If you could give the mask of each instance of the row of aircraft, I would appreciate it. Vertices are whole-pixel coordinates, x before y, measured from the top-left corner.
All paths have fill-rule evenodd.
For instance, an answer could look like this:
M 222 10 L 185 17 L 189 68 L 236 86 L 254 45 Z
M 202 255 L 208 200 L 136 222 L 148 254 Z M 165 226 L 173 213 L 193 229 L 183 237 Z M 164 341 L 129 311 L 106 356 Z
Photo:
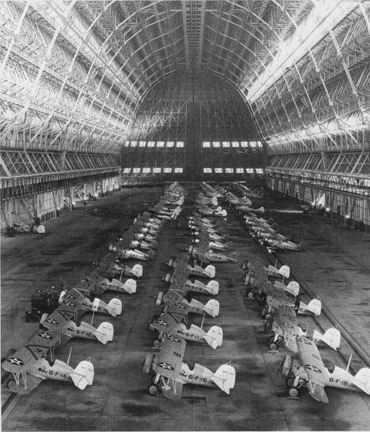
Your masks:
M 213 349 L 221 349 L 223 342 L 223 329 L 217 325 L 212 325 L 207 329 L 204 324 L 207 317 L 214 319 L 218 317 L 220 312 L 220 302 L 214 298 L 219 294 L 219 283 L 215 279 L 216 273 L 215 262 L 223 263 L 236 262 L 234 259 L 217 251 L 230 251 L 230 244 L 227 244 L 225 235 L 216 227 L 216 223 L 205 217 L 206 214 L 215 217 L 226 217 L 223 209 L 219 210 L 213 195 L 201 194 L 196 197 L 196 210 L 188 220 L 188 224 L 193 241 L 188 251 L 169 261 L 168 265 L 173 268 L 173 272 L 167 274 L 164 280 L 170 284 L 168 290 L 159 292 L 156 301 L 156 306 L 162 306 L 161 312 L 153 316 L 150 325 L 150 329 L 156 332 L 157 336 L 153 343 L 156 353 L 148 353 L 143 363 L 143 371 L 152 375 L 151 383 L 148 388 L 148 392 L 153 395 L 161 393 L 169 399 L 181 399 L 183 384 L 194 384 L 219 388 L 227 394 L 234 388 L 236 375 L 234 367 L 228 363 L 222 365 L 214 372 L 196 362 L 193 366 L 184 360 L 187 342 L 201 343 Z M 194 314 L 203 316 L 201 326 L 194 324 L 189 317 Z M 204 303 L 194 298 L 194 294 L 200 296 L 213 297 Z
M 252 263 L 244 261 L 244 269 L 246 270 L 244 283 L 247 288 L 247 297 L 251 299 L 256 298 L 262 307 L 262 315 L 265 319 L 265 332 L 269 333 L 268 345 L 271 352 L 277 352 L 280 346 L 284 346 L 285 354 L 279 370 L 285 378 L 288 391 L 290 397 L 296 398 L 303 387 L 307 387 L 310 395 L 313 399 L 325 403 L 330 402 L 325 392 L 325 387 L 333 387 L 347 390 L 360 391 L 370 395 L 370 369 L 365 367 L 360 369 L 354 376 L 349 371 L 350 359 L 345 369 L 335 365 L 325 366 L 319 350 L 320 345 L 327 346 L 336 351 L 340 346 L 341 336 L 339 330 L 331 327 L 322 334 L 314 328 L 299 324 L 298 317 L 302 315 L 316 316 L 320 315 L 322 306 L 320 300 L 316 299 L 311 300 L 307 305 L 299 300 L 300 284 L 294 280 L 287 283 L 290 276 L 290 268 L 286 264 L 280 267 L 269 265 L 259 270 L 259 279 L 265 281 L 259 285 L 256 281 L 255 274 L 257 270 Z M 293 243 L 277 232 L 270 222 L 256 216 L 258 212 L 262 213 L 264 209 L 252 209 L 252 203 L 246 201 L 246 193 L 241 199 L 228 191 L 224 191 L 225 197 L 244 216 L 246 228 L 255 238 L 259 239 L 261 244 L 266 244 L 269 252 L 279 249 L 301 250 L 300 246 Z M 248 213 L 244 214 L 246 210 L 245 206 L 249 206 Z
M 114 298 L 107 303 L 95 296 L 111 291 L 121 294 L 134 294 L 137 289 L 137 279 L 143 277 L 143 266 L 137 263 L 131 268 L 121 262 L 128 258 L 134 258 L 140 260 L 150 260 L 155 253 L 156 239 L 164 219 L 160 214 L 157 218 L 146 212 L 136 218 L 133 224 L 117 241 L 114 245 L 110 245 L 109 251 L 96 265 L 92 272 L 72 288 L 63 289 L 60 294 L 58 307 L 49 315 L 43 314 L 41 318 L 38 331 L 19 349 L 10 351 L 2 361 L 2 368 L 11 374 L 12 378 L 8 380 L 7 385 L 10 390 L 19 394 L 26 394 L 30 392 L 46 379 L 50 379 L 73 382 L 76 387 L 83 390 L 89 385 L 93 385 L 94 375 L 94 367 L 90 358 L 82 361 L 74 368 L 69 365 L 70 355 L 67 363 L 55 358 L 55 351 L 70 339 L 75 337 L 96 340 L 103 344 L 113 341 L 114 331 L 113 325 L 109 322 L 103 322 L 96 328 L 92 325 L 95 314 L 100 313 L 115 317 L 122 314 L 122 303 L 120 299 Z M 82 315 L 86 312 L 92 312 L 91 324 L 81 320 Z M 167 210 L 172 218 L 176 218 L 179 213 L 178 208 L 172 206 L 174 210 Z M 167 187 L 169 195 L 177 186 L 173 184 Z

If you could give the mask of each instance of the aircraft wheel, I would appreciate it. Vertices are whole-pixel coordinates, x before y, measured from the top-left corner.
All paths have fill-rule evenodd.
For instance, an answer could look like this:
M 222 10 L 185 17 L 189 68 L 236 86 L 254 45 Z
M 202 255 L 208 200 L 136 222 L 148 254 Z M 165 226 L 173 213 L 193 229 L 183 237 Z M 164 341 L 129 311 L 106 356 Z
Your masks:
M 277 343 L 273 342 L 269 344 L 269 350 L 274 351 L 275 351 L 279 348 L 278 347 Z
M 143 362 L 143 372 L 149 374 L 152 362 L 153 357 L 152 354 L 148 353 L 147 353 L 145 358 Z
M 247 294 L 247 298 L 249 299 L 253 299 L 254 295 L 253 297 L 253 292 L 252 291 L 248 291 Z
M 299 390 L 295 387 L 293 387 L 289 389 L 289 393 L 288 391 L 290 397 L 298 397 L 299 394 Z
M 274 342 L 275 336 L 276 335 L 271 335 L 268 340 L 269 344 L 270 343 Z
M 160 344 L 160 341 L 157 339 L 156 338 L 153 342 L 152 347 L 154 348 L 158 348 Z
M 16 383 L 14 379 L 10 379 L 7 383 L 7 388 L 10 390 L 12 390 L 16 384 Z
M 267 313 L 265 316 L 266 321 L 267 320 L 271 318 L 272 318 L 272 317 L 271 313 Z
M 294 386 L 295 377 L 293 376 L 288 376 L 286 379 L 286 383 L 287 387 L 293 388 Z
M 157 396 L 159 393 L 159 388 L 157 387 L 158 386 L 153 384 L 149 386 L 148 389 L 149 394 L 153 396 Z

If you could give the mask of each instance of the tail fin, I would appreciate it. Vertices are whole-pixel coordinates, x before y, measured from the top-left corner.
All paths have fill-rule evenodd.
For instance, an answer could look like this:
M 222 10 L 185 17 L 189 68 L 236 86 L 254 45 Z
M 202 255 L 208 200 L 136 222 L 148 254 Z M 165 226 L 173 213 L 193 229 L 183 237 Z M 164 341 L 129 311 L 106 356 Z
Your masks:
M 94 334 L 100 343 L 105 344 L 109 341 L 113 341 L 114 329 L 112 324 L 107 322 L 102 322 L 99 326 Z
M 138 264 L 136 264 L 132 267 L 131 272 L 135 277 L 140 278 L 143 276 L 143 269 L 142 265 Z
M 330 328 L 323 334 L 325 335 L 320 335 L 320 337 L 315 338 L 317 332 L 314 329 L 313 338 L 316 339 L 320 339 L 328 345 L 333 349 L 336 350 L 339 348 L 341 339 L 341 335 L 339 330 L 335 328 Z
M 204 307 L 204 311 L 210 315 L 214 318 L 218 316 L 219 315 L 220 305 L 218 300 L 212 299 L 207 302 L 207 303 Z
M 216 274 L 216 270 L 214 266 L 212 265 L 208 265 L 204 270 L 204 271 L 208 276 L 208 277 L 212 279 L 213 278 L 214 278 Z
M 207 289 L 214 295 L 218 295 L 219 293 L 219 285 L 218 281 L 212 280 L 207 284 Z
M 231 366 L 227 364 L 223 364 L 225 365 L 220 366 L 211 379 L 221 390 L 228 394 L 230 394 L 230 389 L 234 388 L 235 384 L 235 379 L 236 375 L 234 367 Z
M 221 210 L 220 215 L 223 217 L 227 217 L 227 213 L 228 214 L 226 210 L 227 209 L 222 209 L 222 212 Z
M 300 286 L 298 282 L 294 281 L 292 281 L 286 286 L 285 291 L 286 291 L 296 297 L 299 295 Z
M 278 271 L 278 273 L 284 277 L 285 278 L 289 278 L 290 276 L 290 267 L 286 265 L 283 265 Z
M 125 290 L 128 294 L 131 294 L 136 293 L 137 288 L 137 284 L 135 280 L 133 279 L 128 279 L 124 284 L 123 286 Z
M 204 338 L 209 345 L 214 349 L 215 349 L 220 346 L 222 346 L 223 340 L 223 332 L 222 328 L 217 326 L 214 326 L 210 328 L 210 329 L 204 337 Z
M 321 311 L 322 305 L 321 301 L 317 299 L 312 299 L 306 307 L 306 310 L 311 312 L 317 316 L 321 314 Z
M 363 368 L 358 371 L 353 380 L 353 384 L 369 395 L 370 395 L 370 369 L 368 368 Z
M 94 368 L 93 364 L 89 361 L 81 361 L 70 375 L 71 378 L 76 387 L 77 387 L 81 390 L 85 389 L 87 385 L 92 385 L 94 377 Z
M 121 300 L 114 298 L 115 299 L 111 299 L 107 306 L 107 310 L 111 316 L 112 315 L 114 317 L 117 315 L 121 315 L 122 311 L 122 304 Z

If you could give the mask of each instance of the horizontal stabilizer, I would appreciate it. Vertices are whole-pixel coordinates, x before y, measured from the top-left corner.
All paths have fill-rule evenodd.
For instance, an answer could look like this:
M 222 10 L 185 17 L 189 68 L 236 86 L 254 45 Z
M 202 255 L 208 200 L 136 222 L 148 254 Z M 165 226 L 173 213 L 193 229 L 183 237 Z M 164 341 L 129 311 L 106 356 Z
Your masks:
M 102 344 L 106 344 L 108 342 L 113 340 L 114 330 L 112 323 L 104 322 L 99 325 L 94 334 L 98 341 L 102 343 Z
M 208 265 L 204 270 L 204 271 L 207 275 L 211 279 L 215 277 L 216 273 L 216 271 L 215 266 L 211 265 Z
M 210 293 L 214 295 L 218 295 L 219 293 L 219 285 L 218 281 L 212 280 L 207 285 L 207 289 Z
M 204 307 L 204 311 L 210 315 L 214 318 L 218 316 L 219 315 L 220 307 L 219 301 L 214 299 L 210 299 Z
M 121 300 L 115 298 L 111 300 L 110 301 L 107 306 L 107 310 L 110 315 L 114 316 L 121 315 L 122 311 L 122 304 Z
M 353 380 L 353 384 L 369 395 L 370 395 L 370 369 L 368 368 L 361 368 L 355 376 Z
M 128 279 L 124 284 L 123 286 L 125 290 L 128 294 L 131 294 L 136 293 L 137 289 L 137 284 L 135 280 L 133 279 Z
M 207 333 L 204 337 L 204 338 L 209 345 L 214 349 L 215 349 L 220 346 L 222 346 L 223 340 L 223 329 L 217 326 L 213 326 Z
M 75 385 L 77 387 L 81 390 L 85 389 L 87 385 L 91 385 L 93 384 L 94 374 L 94 367 L 92 363 L 88 361 L 83 361 L 78 364 L 73 373 L 70 374 L 71 378 Z
M 335 328 L 330 328 L 321 336 L 321 340 L 324 342 L 333 349 L 336 350 L 339 348 L 341 339 L 341 335 L 339 330 Z M 314 330 L 314 334 L 313 336 L 315 340 L 315 334 L 316 330 Z
M 138 264 L 135 264 L 131 270 L 131 273 L 136 277 L 141 278 L 143 275 L 143 269 L 142 265 Z
M 228 394 L 230 394 L 230 389 L 234 388 L 236 375 L 234 367 L 231 366 L 227 364 L 220 366 L 211 379 L 221 390 Z

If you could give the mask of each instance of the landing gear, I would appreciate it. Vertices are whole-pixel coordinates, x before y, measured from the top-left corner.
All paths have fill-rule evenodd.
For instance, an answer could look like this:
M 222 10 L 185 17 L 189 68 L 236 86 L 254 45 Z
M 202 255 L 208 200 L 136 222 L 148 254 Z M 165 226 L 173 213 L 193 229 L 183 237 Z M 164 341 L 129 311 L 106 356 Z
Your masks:
M 147 353 L 142 365 L 143 369 L 143 372 L 149 374 L 150 372 L 152 362 L 153 358 L 153 355 L 149 353 Z
M 152 347 L 155 348 L 159 348 L 160 344 L 160 340 L 156 339 L 153 341 Z
M 269 317 L 271 318 L 266 319 L 264 327 L 264 332 L 267 333 L 271 332 L 272 328 L 273 320 L 271 316 Z
M 269 350 L 272 351 L 277 351 L 278 347 L 278 344 L 275 342 L 271 342 L 273 343 L 269 343 Z
M 10 391 L 11 390 L 15 387 L 16 383 L 14 379 L 10 379 L 7 383 L 7 387 Z
M 295 377 L 293 376 L 288 376 L 286 379 L 286 383 L 287 387 L 291 388 L 295 387 L 294 386 Z
M 293 387 L 291 388 L 290 388 L 288 393 L 290 397 L 295 398 L 297 398 L 299 395 L 299 391 L 297 387 Z
M 158 386 L 153 384 L 148 387 L 148 393 L 153 396 L 157 396 L 159 393 L 160 392 Z

